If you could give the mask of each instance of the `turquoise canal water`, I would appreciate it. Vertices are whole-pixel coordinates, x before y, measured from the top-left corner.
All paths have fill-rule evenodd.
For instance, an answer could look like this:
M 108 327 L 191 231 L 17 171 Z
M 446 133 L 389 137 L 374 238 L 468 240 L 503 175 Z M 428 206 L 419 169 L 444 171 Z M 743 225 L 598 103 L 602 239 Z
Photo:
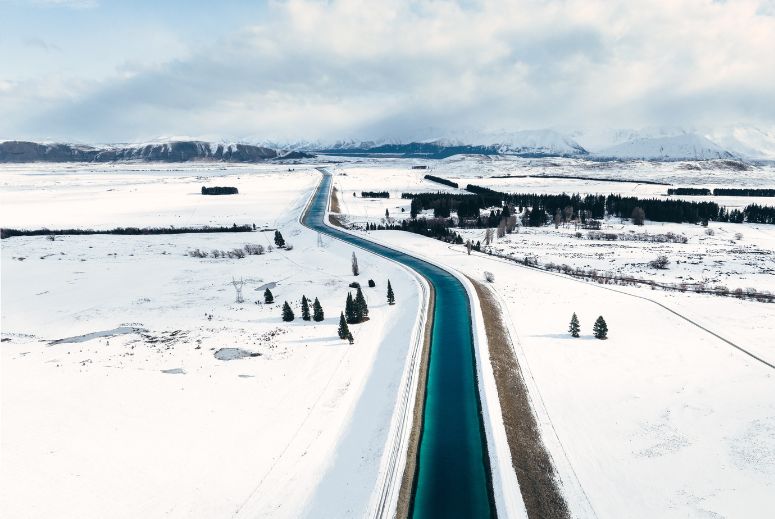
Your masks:
M 303 223 L 308 227 L 403 264 L 424 276 L 435 289 L 435 307 L 425 405 L 417 471 L 410 515 L 415 518 L 486 518 L 495 516 L 491 480 L 475 372 L 475 359 L 469 301 L 464 287 L 453 275 L 431 264 L 412 256 L 326 226 L 324 220 L 332 179 L 329 173 L 325 175 L 303 219 Z

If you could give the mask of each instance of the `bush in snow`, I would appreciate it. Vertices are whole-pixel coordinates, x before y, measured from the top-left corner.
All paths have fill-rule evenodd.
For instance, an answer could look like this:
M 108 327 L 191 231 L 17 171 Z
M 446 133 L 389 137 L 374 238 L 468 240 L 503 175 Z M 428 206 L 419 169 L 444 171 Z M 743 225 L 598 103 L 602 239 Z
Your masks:
M 661 269 L 666 269 L 670 262 L 666 255 L 661 255 L 648 263 L 652 268 Z
M 485 271 L 484 274 L 485 280 L 490 283 L 494 283 L 495 277 L 493 273 Z

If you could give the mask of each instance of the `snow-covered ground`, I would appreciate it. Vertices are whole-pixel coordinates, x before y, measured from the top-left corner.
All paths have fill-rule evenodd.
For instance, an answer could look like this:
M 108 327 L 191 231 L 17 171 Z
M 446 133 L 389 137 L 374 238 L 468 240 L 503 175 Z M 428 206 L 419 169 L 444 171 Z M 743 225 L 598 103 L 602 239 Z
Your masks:
M 772 304 L 723 297 L 626 286 L 605 286 L 524 267 L 483 254 L 466 255 L 463 247 L 397 231 L 368 232 L 371 238 L 428 258 L 480 280 L 486 270 L 496 275 L 493 287 L 503 305 L 547 444 L 556 463 L 573 512 L 580 517 L 769 517 L 775 472 L 775 371 L 671 311 L 672 310 L 771 363 L 775 363 L 775 312 Z M 669 282 L 700 282 L 769 291 L 775 290 L 775 226 L 710 223 L 711 235 L 701 225 L 648 223 L 642 228 L 610 218 L 605 232 L 663 234 L 670 232 L 687 236 L 687 243 L 609 242 L 576 237 L 576 228 L 529 228 L 495 241 L 494 251 L 521 258 L 527 255 L 549 262 Z M 537 168 L 526 168 L 523 161 L 460 158 L 436 163 L 432 173 L 455 180 L 509 171 L 515 162 L 532 175 Z M 372 169 L 341 167 L 337 181 L 342 191 L 388 185 L 393 193 L 415 191 L 416 184 L 401 186 L 392 162 L 387 180 Z M 667 179 L 691 185 L 698 172 L 673 164 L 649 165 L 642 179 Z M 581 181 L 526 179 L 543 183 L 525 191 L 612 192 L 595 182 L 578 188 Z M 391 200 L 351 202 L 344 210 L 352 222 L 379 221 L 372 206 L 389 207 L 399 201 Z M 756 170 L 737 185 L 772 186 L 775 175 Z M 608 341 L 595 341 L 590 330 L 597 316 L 604 315 L 610 330 Z M 581 318 L 582 338 L 573 340 L 566 330 L 573 311 Z M 665 190 L 665 186 L 604 183 L 606 187 L 650 191 Z M 646 263 L 661 253 L 672 259 L 668 270 L 651 269 Z M 465 238 L 483 239 L 483 230 L 461 231 Z M 523 182 L 512 178 L 492 182 Z
M 231 250 L 249 243 L 272 245 L 273 232 L 139 236 L 106 235 L 10 238 L 2 241 L 2 290 L 0 515 L 4 517 L 236 517 L 362 516 L 374 491 L 420 303 L 417 281 L 403 267 L 359 251 L 360 277 L 350 273 L 351 247 L 304 229 L 296 220 L 321 176 L 313 169 L 291 172 L 281 166 L 145 165 L 132 166 L 52 165 L 7 166 L 2 169 L 2 226 L 30 228 L 256 224 L 258 228 L 279 228 L 293 248 L 240 259 L 189 257 L 188 250 Z M 350 282 L 358 279 L 371 309 L 368 323 L 350 326 L 356 341 L 352 346 L 335 335 Z M 301 295 L 319 298 L 327 318 L 320 324 L 300 319 Z M 200 185 L 237 185 L 238 196 L 200 196 Z M 280 307 L 287 299 L 297 316 L 293 323 L 282 323 Z M 244 279 L 244 304 L 236 304 L 232 278 Z M 388 307 L 384 296 L 389 278 L 400 304 Z M 276 303 L 263 304 L 264 287 L 271 287 Z M 368 278 L 374 278 L 377 288 L 365 288 Z M 328 475 L 351 474 L 347 480 Z
M 351 280 L 349 257 L 354 248 L 304 229 L 296 220 L 320 177 L 311 166 L 210 164 L 9 165 L 0 167 L 0 222 L 4 228 L 92 228 L 253 224 L 267 232 L 149 236 L 99 236 L 16 237 L 2 241 L 2 344 L 0 348 L 0 515 L 11 517 L 82 517 L 363 516 L 381 476 L 382 458 L 421 303 L 420 288 L 411 273 L 392 263 L 358 251 L 361 284 L 373 277 L 378 287 L 363 289 L 370 306 L 370 321 L 353 327 L 354 346 L 336 338 L 336 324 Z M 659 303 L 773 364 L 774 305 L 752 301 L 631 286 L 602 286 L 524 267 L 486 255 L 467 256 L 462 247 L 396 231 L 380 231 L 369 236 L 481 279 L 485 269 L 496 275 L 493 286 L 505 311 L 542 429 L 572 507 L 578 517 L 767 517 L 775 480 L 775 377 L 773 370 L 663 307 Z M 422 179 L 427 173 L 510 191 L 605 193 L 662 196 L 668 187 L 637 182 L 647 180 L 690 186 L 773 187 L 773 165 L 753 165 L 742 171 L 723 163 L 597 163 L 572 159 L 453 157 L 444 160 L 350 159 L 332 169 L 342 213 L 356 224 L 408 217 L 410 201 L 399 198 L 402 192 L 457 190 Z M 710 223 L 711 235 L 702 226 L 651 223 L 641 227 L 609 218 L 605 232 L 685 235 L 687 244 L 589 240 L 586 231 L 553 226 L 525 229 L 494 242 L 494 252 L 653 280 L 775 290 L 775 226 Z M 239 259 L 190 257 L 188 250 L 231 250 L 252 243 L 270 246 L 275 227 L 294 248 Z M 320 325 L 299 320 L 301 295 L 319 298 L 327 317 Z M 599 314 L 607 320 L 611 336 L 606 342 L 591 339 L 591 324 Z M 201 196 L 200 186 L 238 186 L 237 196 Z M 590 176 L 596 180 L 489 177 L 543 174 Z M 573 311 L 581 318 L 582 339 L 571 339 L 566 330 Z M 755 202 L 774 205 L 773 199 L 715 199 L 730 208 Z M 245 304 L 235 304 L 232 278 L 244 279 Z M 672 259 L 667 270 L 655 270 L 646 264 L 660 253 Z M 383 294 L 389 277 L 400 303 L 388 308 Z M 298 320 L 283 324 L 279 307 L 287 299 Z M 361 191 L 386 191 L 390 199 L 362 198 Z M 274 305 L 262 304 L 267 285 L 276 296 Z M 606 178 L 632 179 L 637 183 L 611 183 Z M 482 230 L 461 232 L 481 241 Z
M 773 370 L 653 303 L 589 283 L 529 269 L 476 254 L 467 257 L 462 247 L 395 231 L 371 232 L 376 239 L 427 256 L 481 280 L 486 269 L 496 275 L 493 287 L 503 303 L 518 341 L 517 351 L 541 419 L 544 437 L 556 462 L 572 509 L 583 518 L 591 509 L 597 517 L 768 517 L 775 476 L 775 377 Z M 771 362 L 775 362 L 775 349 L 771 340 L 775 327 L 771 305 L 696 295 L 640 291 L 692 317 L 699 316 L 714 331 L 753 350 Z M 599 314 L 605 316 L 610 332 L 607 342 L 593 339 L 590 327 Z M 573 311 L 578 313 L 582 326 L 582 338 L 573 340 L 566 331 Z

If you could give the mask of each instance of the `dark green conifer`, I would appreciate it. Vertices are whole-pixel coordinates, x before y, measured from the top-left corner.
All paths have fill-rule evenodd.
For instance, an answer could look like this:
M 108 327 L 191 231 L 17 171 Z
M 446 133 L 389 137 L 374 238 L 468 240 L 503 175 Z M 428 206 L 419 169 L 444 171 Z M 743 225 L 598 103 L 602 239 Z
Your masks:
M 281 248 L 285 246 L 285 241 L 280 231 L 276 229 L 274 237 L 274 241 L 276 246 Z
M 269 288 L 267 288 L 264 293 L 264 297 L 266 305 L 267 304 L 272 304 L 274 301 L 273 295 Z
M 388 279 L 387 290 L 387 302 L 391 305 L 395 304 L 395 298 L 393 290 L 390 282 Z
M 575 312 L 574 312 L 571 319 L 570 324 L 569 331 L 574 338 L 579 337 L 580 325 L 578 318 Z
M 341 340 L 347 338 L 350 333 L 349 328 L 346 321 L 344 313 L 340 313 L 340 320 L 338 330 L 338 335 Z
M 290 306 L 286 300 L 283 305 L 282 312 L 282 317 L 283 321 L 289 322 L 294 320 L 295 318 L 294 314 Z
M 309 305 L 306 296 L 302 295 L 301 306 L 301 311 L 302 319 L 306 321 L 312 320 L 311 319 Z
M 319 302 L 317 296 L 313 303 L 313 321 L 319 322 L 324 320 L 324 313 L 322 307 Z
M 346 301 L 345 312 L 344 312 L 346 319 L 347 323 L 352 324 L 359 322 L 358 318 L 359 318 L 355 303 L 353 302 L 352 294 L 348 292 L 348 295 Z
M 593 326 L 593 330 L 594 336 L 598 339 L 604 340 L 607 339 L 608 328 L 606 323 L 603 317 L 599 316 L 595 322 Z
M 369 312 L 367 304 L 364 296 L 360 287 L 358 287 L 356 292 L 356 296 L 354 300 L 355 308 L 356 308 L 357 322 L 361 322 L 367 317 Z

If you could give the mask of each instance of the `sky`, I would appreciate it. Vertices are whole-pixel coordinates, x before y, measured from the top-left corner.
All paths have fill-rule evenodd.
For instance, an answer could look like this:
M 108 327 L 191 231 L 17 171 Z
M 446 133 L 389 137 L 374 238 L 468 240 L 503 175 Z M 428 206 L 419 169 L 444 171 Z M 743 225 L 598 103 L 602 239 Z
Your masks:
M 509 131 L 548 128 L 569 132 L 579 129 L 748 126 L 775 129 L 775 0 L 560 0 L 356 1 L 352 0 L 228 1 L 0 0 L 0 138 L 98 143 L 144 141 L 178 137 L 254 142 L 312 140 L 414 139 L 457 134 L 462 131 Z

